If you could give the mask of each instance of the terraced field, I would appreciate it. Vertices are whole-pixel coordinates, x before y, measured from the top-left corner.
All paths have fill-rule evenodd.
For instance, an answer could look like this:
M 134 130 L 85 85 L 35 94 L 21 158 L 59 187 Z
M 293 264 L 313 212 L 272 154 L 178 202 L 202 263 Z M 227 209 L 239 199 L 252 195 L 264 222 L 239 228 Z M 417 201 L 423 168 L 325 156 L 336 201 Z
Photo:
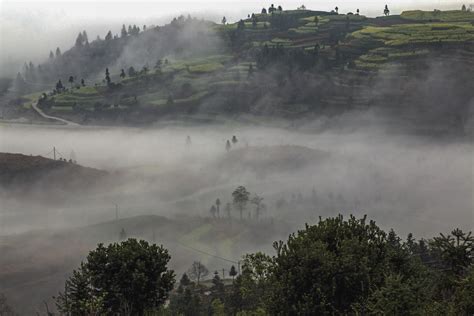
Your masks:
M 243 21 L 243 26 L 238 27 L 238 23 L 222 25 L 214 24 L 213 29 L 227 41 L 236 37 L 239 47 L 230 47 L 225 51 L 217 51 L 212 55 L 175 58 L 167 55 L 169 60 L 158 68 L 141 71 L 136 75 L 120 78 L 117 73 L 110 73 L 115 85 L 108 87 L 103 81 L 84 87 L 75 87 L 66 92 L 50 96 L 46 112 L 59 115 L 81 115 L 85 118 L 110 113 L 121 113 L 127 116 L 141 108 L 157 115 L 171 111 L 189 113 L 197 109 L 207 101 L 218 103 L 237 90 L 248 91 L 250 86 L 251 72 L 259 70 L 255 55 L 264 47 L 281 49 L 290 52 L 304 51 L 310 54 L 314 51 L 318 58 L 329 64 L 334 85 L 348 87 L 352 85 L 350 77 L 364 76 L 368 73 L 374 73 L 400 63 L 408 64 L 446 49 L 453 49 L 461 58 L 474 59 L 474 13 L 461 11 L 407 11 L 398 16 L 370 18 L 361 15 L 303 10 L 292 10 L 268 14 L 257 14 Z M 328 95 L 319 100 L 331 106 L 335 104 L 341 107 L 349 103 L 357 103 L 357 98 Z M 308 111 L 309 107 L 305 102 L 285 106 L 285 111 L 295 113 Z M 27 95 L 23 106 L 28 109 L 29 103 L 41 94 Z M 339 75 L 338 70 L 350 70 L 345 76 Z M 216 93 L 221 95 L 213 100 Z

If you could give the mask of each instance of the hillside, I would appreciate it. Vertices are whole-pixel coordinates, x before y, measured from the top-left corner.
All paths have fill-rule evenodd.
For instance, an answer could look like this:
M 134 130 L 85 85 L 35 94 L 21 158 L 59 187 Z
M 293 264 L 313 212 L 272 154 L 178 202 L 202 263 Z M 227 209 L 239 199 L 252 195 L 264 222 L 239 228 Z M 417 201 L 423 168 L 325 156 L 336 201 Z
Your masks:
M 85 189 L 92 186 L 105 177 L 106 172 L 99 170 L 80 166 L 72 162 L 48 159 L 41 156 L 29 156 L 20 154 L 6 153 L 0 153 L 0 188 L 7 190 L 15 190 L 19 189 L 32 190 L 41 190 L 41 188 L 54 189 L 68 190 L 77 189 Z
M 467 11 L 407 11 L 400 15 L 371 18 L 351 13 L 345 14 L 306 10 L 278 10 L 270 14 L 255 14 L 234 24 L 218 24 L 181 17 L 162 27 L 150 27 L 145 30 L 89 42 L 80 37 L 75 47 L 65 53 L 54 56 L 40 67 L 42 76 L 34 65 L 25 76 L 47 83 L 51 87 L 43 93 L 28 95 L 15 100 L 16 116 L 30 112 L 30 100 L 40 97 L 40 105 L 46 112 L 83 124 L 117 124 L 138 125 L 149 124 L 161 119 L 200 114 L 211 118 L 220 115 L 233 116 L 244 113 L 298 119 L 310 114 L 316 116 L 333 116 L 347 111 L 376 109 L 396 121 L 423 129 L 435 128 L 441 131 L 465 132 L 469 124 L 469 110 L 472 94 L 467 84 L 474 69 L 474 13 Z M 16 83 L 26 90 L 33 88 L 25 83 Z M 61 79 L 62 85 L 56 88 L 56 79 Z

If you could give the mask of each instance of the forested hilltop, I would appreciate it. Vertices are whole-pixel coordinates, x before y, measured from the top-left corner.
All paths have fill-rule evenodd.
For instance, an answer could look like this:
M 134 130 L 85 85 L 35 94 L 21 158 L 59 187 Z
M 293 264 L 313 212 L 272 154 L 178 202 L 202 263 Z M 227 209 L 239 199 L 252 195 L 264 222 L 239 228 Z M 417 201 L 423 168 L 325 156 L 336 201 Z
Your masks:
M 363 112 L 370 110 L 408 126 L 460 133 L 469 131 L 473 94 L 469 85 L 474 69 L 474 13 L 464 7 L 454 11 L 408 11 L 392 16 L 388 7 L 381 7 L 382 17 L 370 18 L 363 15 L 363 11 L 343 13 L 337 7 L 331 12 L 313 11 L 303 7 L 293 10 L 271 5 L 235 23 L 228 23 L 224 16 L 220 24 L 182 16 L 163 26 L 123 26 L 121 30 L 108 31 L 104 39 L 89 40 L 86 31 L 80 32 L 73 47 L 67 51 L 51 50 L 47 61 L 39 65 L 28 63 L 14 81 L 8 104 L 2 113 L 6 118 L 32 115 L 31 103 L 39 100 L 39 106 L 47 113 L 83 124 L 116 124 L 139 125 L 152 123 L 160 119 L 179 116 L 210 117 L 245 114 L 292 119 L 333 116 L 352 110 Z

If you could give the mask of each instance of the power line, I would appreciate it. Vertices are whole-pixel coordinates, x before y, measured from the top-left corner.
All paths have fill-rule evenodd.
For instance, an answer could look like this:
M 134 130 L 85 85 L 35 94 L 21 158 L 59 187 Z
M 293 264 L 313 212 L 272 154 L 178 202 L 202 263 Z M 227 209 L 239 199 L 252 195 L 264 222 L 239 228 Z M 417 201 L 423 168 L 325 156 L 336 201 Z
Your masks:
M 224 261 L 236 264 L 240 264 L 240 261 L 236 261 L 218 256 L 214 254 L 209 253 L 199 249 L 194 248 L 190 246 L 188 246 L 179 242 L 177 242 L 175 243 L 185 248 L 198 252 L 202 254 L 216 258 Z

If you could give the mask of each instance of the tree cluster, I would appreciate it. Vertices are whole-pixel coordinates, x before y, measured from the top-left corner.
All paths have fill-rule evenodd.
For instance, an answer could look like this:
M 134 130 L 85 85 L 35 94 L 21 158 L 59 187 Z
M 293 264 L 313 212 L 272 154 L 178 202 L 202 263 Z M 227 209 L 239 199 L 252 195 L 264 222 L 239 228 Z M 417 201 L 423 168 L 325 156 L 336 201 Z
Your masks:
M 86 261 L 78 268 L 66 282 L 64 292 L 60 293 L 56 300 L 58 309 L 62 314 L 79 315 L 142 315 L 148 312 L 156 311 L 165 302 L 174 283 L 174 272 L 168 269 L 167 265 L 171 257 L 163 246 L 151 245 L 142 240 L 129 239 L 120 243 L 114 243 L 107 246 L 99 244 L 97 248 L 89 253 Z
M 207 268 L 196 260 L 187 273 L 183 275 L 176 289 L 171 294 L 168 308 L 162 306 L 172 288 L 174 274 L 165 267 L 170 258 L 165 249 L 141 241 L 131 240 L 106 247 L 101 245 L 89 254 L 88 258 L 66 283 L 66 290 L 57 299 L 59 311 L 81 316 L 90 313 L 140 315 L 152 311 L 173 315 L 380 315 L 472 315 L 474 311 L 474 236 L 457 229 L 446 235 L 442 234 L 430 240 L 415 240 L 411 234 L 404 241 L 392 230 L 386 232 L 365 217 L 359 219 L 351 216 L 347 219 L 339 216 L 322 220 L 291 235 L 286 242 L 274 242 L 275 255 L 271 256 L 261 253 L 248 254 L 243 257 L 241 274 L 232 266 L 227 274 L 232 279 L 225 280 L 224 270 L 221 278 L 217 270 L 209 285 L 203 285 L 202 278 L 208 274 Z

